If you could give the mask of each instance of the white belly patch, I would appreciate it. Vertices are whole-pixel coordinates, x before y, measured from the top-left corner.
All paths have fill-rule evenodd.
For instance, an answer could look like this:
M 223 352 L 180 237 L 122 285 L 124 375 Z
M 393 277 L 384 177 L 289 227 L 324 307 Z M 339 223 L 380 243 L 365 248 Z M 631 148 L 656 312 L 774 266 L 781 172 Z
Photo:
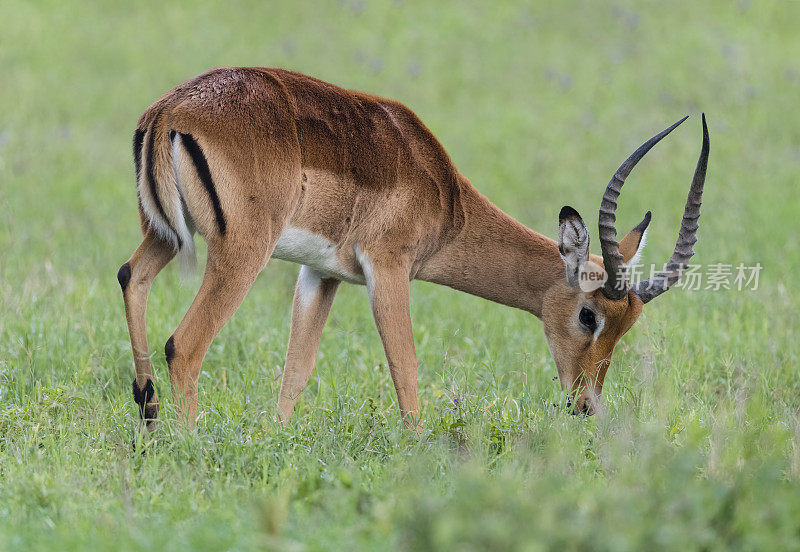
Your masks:
M 341 266 L 337 257 L 337 246 L 327 239 L 319 235 L 300 228 L 287 227 L 280 236 L 272 254 L 273 257 L 297 263 L 308 266 L 330 277 L 357 284 L 365 284 L 364 276 L 360 274 L 354 274 Z

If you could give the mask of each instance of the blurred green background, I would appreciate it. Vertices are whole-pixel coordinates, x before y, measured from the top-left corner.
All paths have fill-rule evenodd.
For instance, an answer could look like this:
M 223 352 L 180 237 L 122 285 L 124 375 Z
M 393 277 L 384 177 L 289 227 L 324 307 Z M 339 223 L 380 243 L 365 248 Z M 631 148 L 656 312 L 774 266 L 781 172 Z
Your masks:
M 800 1 L 630 2 L 365 2 L 58 2 L 5 0 L 0 6 L 0 509 L 0 549 L 13 550 L 492 549 L 547 550 L 800 550 L 800 374 L 798 370 L 798 170 L 800 166 Z M 614 169 L 640 142 L 687 113 L 690 120 L 646 157 L 628 181 L 618 214 L 622 229 L 654 210 L 644 263 L 663 263 L 671 253 L 700 143 L 700 111 L 708 115 L 712 146 L 696 262 L 763 265 L 758 291 L 674 291 L 654 302 L 617 348 L 604 393 L 608 411 L 604 418 L 575 418 L 558 409 L 559 389 L 539 322 L 528 315 L 426 283 L 411 286 L 425 432 L 419 440 L 400 427 L 391 382 L 363 288 L 344 285 L 334 304 L 312 380 L 288 428 L 276 425 L 276 407 L 297 265 L 271 262 L 238 312 L 209 349 L 201 379 L 201 419 L 197 432 L 187 433 L 172 425 L 163 345 L 189 305 L 200 279 L 181 286 L 174 268 L 167 268 L 153 285 L 148 314 L 149 337 L 166 419 L 152 439 L 139 439 L 130 391 L 132 364 L 116 272 L 140 241 L 130 140 L 138 116 L 159 95 L 208 68 L 225 65 L 280 66 L 402 101 L 417 113 L 442 142 L 463 174 L 503 209 L 533 229 L 554 237 L 560 206 L 570 203 L 584 215 L 596 245 L 596 215 L 602 191 Z

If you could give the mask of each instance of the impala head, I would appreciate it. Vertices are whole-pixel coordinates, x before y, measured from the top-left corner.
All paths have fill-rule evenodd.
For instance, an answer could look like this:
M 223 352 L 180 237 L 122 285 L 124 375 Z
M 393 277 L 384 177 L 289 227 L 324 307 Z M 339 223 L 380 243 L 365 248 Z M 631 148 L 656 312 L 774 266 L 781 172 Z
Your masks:
M 615 217 L 616 201 L 626 178 L 636 164 L 654 145 L 686 119 L 682 119 L 643 144 L 616 171 L 603 195 L 599 216 L 599 234 L 602 258 L 589 254 L 589 234 L 581 217 L 575 209 L 565 206 L 559 214 L 558 246 L 565 268 L 564 278 L 552 286 L 545 294 L 542 311 L 545 335 L 556 364 L 562 389 L 574 397 L 574 413 L 592 414 L 600 408 L 600 393 L 615 345 L 637 320 L 645 304 L 671 287 L 680 277 L 693 253 L 709 151 L 709 138 L 705 120 L 703 115 L 703 145 L 690 190 L 674 252 L 663 270 L 650 279 L 631 285 L 627 277 L 628 268 L 637 263 L 652 214 L 648 211 L 643 220 L 618 243 L 616 239 Z

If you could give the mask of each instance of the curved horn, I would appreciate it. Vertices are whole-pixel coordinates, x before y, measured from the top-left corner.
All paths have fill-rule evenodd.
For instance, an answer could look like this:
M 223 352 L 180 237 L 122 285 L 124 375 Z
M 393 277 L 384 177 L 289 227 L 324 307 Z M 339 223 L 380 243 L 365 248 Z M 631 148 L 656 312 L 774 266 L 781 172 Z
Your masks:
M 708 131 L 704 113 L 702 117 L 703 135 L 703 143 L 701 152 L 690 188 L 678 237 L 674 251 L 669 261 L 663 270 L 650 279 L 645 280 L 632 286 L 634 291 L 645 304 L 666 291 L 680 279 L 682 273 L 694 253 L 692 246 L 697 242 L 697 233 L 703 189 L 706 174 L 710 144 Z
M 643 144 L 620 165 L 609 183 L 603 196 L 599 213 L 599 236 L 604 263 L 604 267 L 608 277 L 601 292 L 608 298 L 614 300 L 624 297 L 627 293 L 627 285 L 622 268 L 623 259 L 619 249 L 619 244 L 616 239 L 615 212 L 617 205 L 617 199 L 626 178 L 635 166 L 653 146 L 688 118 L 688 115 L 651 138 Z

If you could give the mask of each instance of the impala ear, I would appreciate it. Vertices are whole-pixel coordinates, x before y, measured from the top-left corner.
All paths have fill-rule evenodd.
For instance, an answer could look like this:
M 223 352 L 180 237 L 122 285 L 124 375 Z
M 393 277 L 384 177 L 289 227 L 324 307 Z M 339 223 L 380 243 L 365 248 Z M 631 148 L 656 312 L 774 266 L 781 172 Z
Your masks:
M 569 206 L 564 206 L 561 210 L 559 216 L 558 249 L 565 265 L 567 281 L 571 285 L 577 287 L 579 283 L 579 271 L 582 263 L 588 260 L 589 254 L 589 234 L 581 217 L 575 209 Z
M 623 257 L 623 263 L 629 266 L 638 265 L 640 257 L 646 243 L 646 233 L 651 220 L 651 212 L 648 211 L 641 223 L 631 230 L 620 242 L 619 250 Z

